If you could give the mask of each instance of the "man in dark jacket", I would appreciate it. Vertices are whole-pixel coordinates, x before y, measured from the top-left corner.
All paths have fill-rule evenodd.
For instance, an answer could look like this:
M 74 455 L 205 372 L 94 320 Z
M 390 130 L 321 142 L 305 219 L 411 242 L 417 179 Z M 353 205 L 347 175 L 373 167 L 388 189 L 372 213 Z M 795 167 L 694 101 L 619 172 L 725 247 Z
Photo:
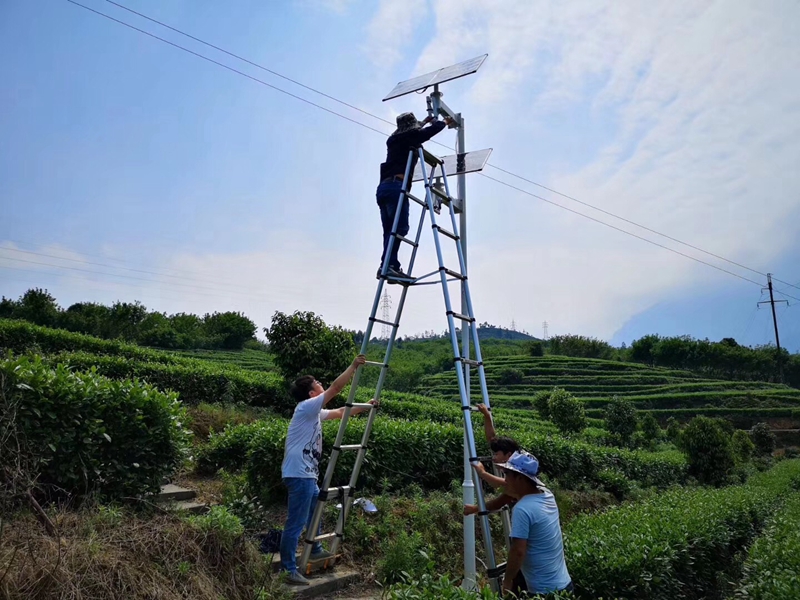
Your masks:
M 383 252 L 381 260 L 383 265 L 390 240 L 407 163 L 409 150 L 418 150 L 422 144 L 441 131 L 453 121 L 449 118 L 431 123 L 434 117 L 428 117 L 421 124 L 412 113 L 403 113 L 397 117 L 397 129 L 387 140 L 387 158 L 380 168 L 380 181 L 376 194 L 377 202 L 380 209 L 383 229 Z M 394 242 L 386 276 L 396 279 L 409 279 L 402 271 L 398 258 L 399 242 Z M 403 198 L 397 230 L 397 234 L 404 236 L 409 232 L 409 207 L 408 200 Z M 411 164 L 410 179 L 418 161 L 418 156 L 416 151 Z M 409 180 L 408 191 L 411 185 Z

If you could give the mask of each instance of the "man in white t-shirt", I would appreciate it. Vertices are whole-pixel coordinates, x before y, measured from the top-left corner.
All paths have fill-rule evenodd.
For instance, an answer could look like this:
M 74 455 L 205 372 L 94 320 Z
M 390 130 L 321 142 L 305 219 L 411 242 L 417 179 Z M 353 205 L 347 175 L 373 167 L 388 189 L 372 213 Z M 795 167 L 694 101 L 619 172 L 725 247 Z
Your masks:
M 280 549 L 282 570 L 288 571 L 287 582 L 296 585 L 309 585 L 308 580 L 297 572 L 296 561 L 297 545 L 302 531 L 309 526 L 312 517 L 319 492 L 317 482 L 319 474 L 319 462 L 322 451 L 322 420 L 341 419 L 344 413 L 344 407 L 328 411 L 323 407 L 342 391 L 359 367 L 365 363 L 365 356 L 359 355 L 348 368 L 331 385 L 326 391 L 312 375 L 304 375 L 293 382 L 289 392 L 298 402 L 288 428 L 282 471 L 283 482 L 288 487 L 288 514 L 281 541 Z M 319 558 L 324 552 L 318 541 L 312 549 L 312 558 Z M 352 416 L 370 409 L 357 407 L 350 410 Z

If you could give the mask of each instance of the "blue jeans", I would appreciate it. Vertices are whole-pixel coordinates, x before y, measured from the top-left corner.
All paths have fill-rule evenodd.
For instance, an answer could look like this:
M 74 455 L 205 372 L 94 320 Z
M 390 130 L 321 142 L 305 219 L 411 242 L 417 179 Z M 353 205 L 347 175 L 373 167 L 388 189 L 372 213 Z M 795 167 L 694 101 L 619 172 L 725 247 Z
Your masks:
M 383 231 L 383 251 L 381 259 L 382 266 L 392 235 L 392 230 L 402 187 L 402 181 L 394 180 L 379 184 L 376 193 L 377 202 L 380 209 Z M 409 230 L 409 204 L 407 198 L 403 199 L 397 230 L 398 235 L 405 236 Z M 400 269 L 398 254 L 400 243 L 395 239 L 389 261 L 389 268 Z
M 319 493 L 316 479 L 308 478 L 283 478 L 284 483 L 288 489 L 288 514 L 281 540 L 280 551 L 282 571 L 296 572 L 296 552 L 301 533 L 310 526 Z M 317 553 L 323 550 L 320 543 L 316 541 L 311 553 Z M 321 522 L 319 531 L 321 534 Z

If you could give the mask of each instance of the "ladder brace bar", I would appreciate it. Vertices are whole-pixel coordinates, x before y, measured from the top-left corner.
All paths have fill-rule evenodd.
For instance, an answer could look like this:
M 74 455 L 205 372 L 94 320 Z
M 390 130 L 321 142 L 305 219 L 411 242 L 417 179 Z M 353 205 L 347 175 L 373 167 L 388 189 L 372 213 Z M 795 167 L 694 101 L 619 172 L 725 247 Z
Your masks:
M 475 322 L 475 318 L 452 311 L 447 311 L 446 315 L 451 315 L 455 318 L 457 318 L 467 322 Z
M 353 496 L 355 490 L 347 486 L 340 486 L 327 489 L 328 490 L 320 490 L 318 497 L 318 501 L 326 501 L 335 498 L 343 498 L 346 496 Z
M 440 234 L 442 234 L 451 239 L 457 241 L 461 240 L 459 236 L 437 225 L 433 225 L 433 228 L 437 230 Z
M 408 244 L 415 248 L 419 246 L 418 245 L 417 243 L 399 234 L 395 233 L 394 237 L 400 241 Z
M 398 327 L 398 324 L 393 322 L 388 321 L 372 317 L 370 317 L 369 320 L 375 323 L 378 323 L 394 327 Z M 380 363 L 378 364 L 382 364 L 384 363 Z
M 407 198 L 421 205 L 422 206 L 427 208 L 427 204 L 422 200 L 413 195 L 409 192 L 403 192 Z
M 450 270 L 445 267 L 440 267 L 439 271 L 443 271 L 448 275 L 454 278 L 462 281 L 467 280 L 467 276 L 463 275 L 462 274 L 455 271 Z

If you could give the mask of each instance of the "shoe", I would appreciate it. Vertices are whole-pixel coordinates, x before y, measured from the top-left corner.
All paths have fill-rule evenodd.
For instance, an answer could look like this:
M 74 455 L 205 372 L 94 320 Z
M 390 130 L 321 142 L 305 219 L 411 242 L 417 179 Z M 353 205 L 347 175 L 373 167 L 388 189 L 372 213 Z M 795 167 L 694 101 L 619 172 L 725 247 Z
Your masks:
M 294 572 L 289 572 L 286 577 L 286 583 L 290 585 L 299 585 L 306 586 L 310 585 L 310 581 L 296 571 Z
M 311 552 L 310 559 L 314 561 L 318 561 L 332 558 L 335 556 L 324 549 L 317 552 Z
M 387 272 L 387 278 L 411 281 L 412 278 L 408 275 L 404 273 L 400 267 L 396 268 L 390 267 Z

